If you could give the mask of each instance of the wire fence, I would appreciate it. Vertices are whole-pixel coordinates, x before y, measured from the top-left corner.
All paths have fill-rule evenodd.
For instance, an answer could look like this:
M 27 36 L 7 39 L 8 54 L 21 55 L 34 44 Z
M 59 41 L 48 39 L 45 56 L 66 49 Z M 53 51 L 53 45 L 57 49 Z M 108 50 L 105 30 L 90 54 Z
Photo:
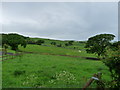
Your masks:
M 0 57 L 0 61 L 9 60 L 9 59 L 13 59 L 19 56 L 22 56 L 24 54 L 20 52 L 18 53 L 13 54 L 15 53 L 8 53 L 5 55 L 1 55 Z

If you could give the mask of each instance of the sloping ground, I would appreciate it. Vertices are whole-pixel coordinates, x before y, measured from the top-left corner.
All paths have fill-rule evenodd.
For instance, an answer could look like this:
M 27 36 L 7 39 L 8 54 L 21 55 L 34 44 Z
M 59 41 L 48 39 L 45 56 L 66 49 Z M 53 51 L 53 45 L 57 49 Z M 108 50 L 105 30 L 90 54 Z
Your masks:
M 92 60 L 101 60 L 99 58 L 91 57 L 83 57 L 79 56 L 67 55 L 61 55 L 55 54 L 45 53 L 33 52 L 21 51 L 22 53 L 27 54 L 36 54 L 47 55 L 60 56 L 70 57 L 79 58 L 77 57 L 82 58 Z
M 46 53 L 58 55 L 67 55 L 74 56 L 78 56 L 85 57 L 83 56 L 88 57 L 92 57 L 96 58 L 96 55 L 92 54 L 85 53 L 87 52 L 83 49 L 85 48 L 81 48 L 84 50 L 80 52 L 79 51 L 79 50 L 68 49 L 64 48 L 56 47 L 50 47 L 38 45 L 27 45 L 27 47 L 26 48 L 20 47 L 19 46 L 19 50 L 27 52 L 41 53 Z
M 29 45 L 25 48 L 21 47 L 18 48 L 22 51 L 24 51 L 23 55 L 19 56 L 18 56 L 15 58 L 7 60 L 4 61 L 2 66 L 3 68 L 3 87 L 8 87 L 6 88 L 15 87 L 58 87 L 62 88 L 67 87 L 72 87 L 76 88 L 79 87 L 79 88 L 83 87 L 87 80 L 91 78 L 94 73 L 102 72 L 103 74 L 103 79 L 108 80 L 110 80 L 110 73 L 108 72 L 108 68 L 100 61 L 94 61 L 93 58 L 97 57 L 96 56 L 92 54 L 87 54 L 84 50 L 80 52 L 77 50 L 68 49 L 56 47 L 51 47 L 35 45 Z M 91 87 L 95 87 L 95 84 L 92 84 Z M 92 59 L 92 60 L 88 60 L 88 59 Z M 64 82 L 62 81 L 65 80 Z

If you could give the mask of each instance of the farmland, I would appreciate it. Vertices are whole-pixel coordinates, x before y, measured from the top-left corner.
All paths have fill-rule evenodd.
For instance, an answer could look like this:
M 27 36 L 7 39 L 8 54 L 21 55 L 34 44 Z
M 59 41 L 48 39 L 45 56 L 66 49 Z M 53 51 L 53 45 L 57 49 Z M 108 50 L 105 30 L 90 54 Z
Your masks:
M 2 75 L 3 83 L 2 81 L 3 87 L 4 88 L 20 88 L 25 87 L 32 88 L 30 87 L 45 88 L 82 88 L 86 83 L 95 73 L 102 72 L 103 75 L 102 76 L 103 79 L 109 81 L 110 79 L 110 74 L 107 67 L 102 63 L 102 60 L 98 60 L 94 59 L 97 58 L 97 55 L 93 54 L 88 54 L 85 49 L 85 47 L 84 49 L 85 43 L 74 42 L 73 45 L 69 46 L 56 47 L 56 46 L 50 44 L 50 42 L 52 42 L 55 40 L 45 40 L 44 39 L 45 43 L 41 45 L 28 44 L 26 48 L 19 46 L 19 51 L 23 54 L 19 56 L 15 56 L 17 57 L 12 59 L 3 60 L 2 65 Z M 60 44 L 60 43 L 63 44 L 69 41 L 61 41 L 57 40 L 56 42 Z M 96 85 L 97 84 L 93 83 L 89 86 L 92 88 L 96 87 Z M 8 52 L 14 53 L 15 52 L 9 49 L 11 48 L 8 48 Z M 74 47 L 79 47 L 76 49 L 74 49 Z M 37 40 L 33 38 L 32 38 L 32 40 Z M 90 59 L 86 58 L 89 57 Z M 80 53 L 79 51 L 80 49 Z

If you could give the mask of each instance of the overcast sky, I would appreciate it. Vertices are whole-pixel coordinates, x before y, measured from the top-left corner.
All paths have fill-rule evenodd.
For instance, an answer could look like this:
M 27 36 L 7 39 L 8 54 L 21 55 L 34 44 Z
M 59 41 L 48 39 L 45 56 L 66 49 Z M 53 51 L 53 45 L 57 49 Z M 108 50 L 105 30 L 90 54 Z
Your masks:
M 77 2 L 65 2 L 67 3 L 59 2 L 44 2 L 46 3 L 40 2 L 15 2 L 5 2 L 3 3 L 2 4 L 2 21 L 0 21 L 0 24 L 2 24 L 2 32 L 7 33 L 13 32 L 21 34 L 28 36 L 37 37 L 48 38 L 66 40 L 66 39 L 77 40 L 87 40 L 88 38 L 97 34 L 106 33 L 112 34 L 116 35 L 115 41 L 116 40 L 118 39 L 118 3 L 116 2 L 110 2 L 112 3 L 106 2 L 107 3 L 103 2 L 90 2 Z

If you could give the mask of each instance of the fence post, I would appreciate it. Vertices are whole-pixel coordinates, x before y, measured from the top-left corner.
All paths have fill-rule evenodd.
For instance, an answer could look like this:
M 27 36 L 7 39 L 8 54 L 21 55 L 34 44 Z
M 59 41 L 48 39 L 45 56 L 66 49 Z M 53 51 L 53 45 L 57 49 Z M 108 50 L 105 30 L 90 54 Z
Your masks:
M 84 90 L 89 87 L 94 80 L 99 80 L 101 78 L 101 74 L 103 74 L 99 72 L 99 73 L 93 75 L 93 76 L 85 85 L 82 90 Z

